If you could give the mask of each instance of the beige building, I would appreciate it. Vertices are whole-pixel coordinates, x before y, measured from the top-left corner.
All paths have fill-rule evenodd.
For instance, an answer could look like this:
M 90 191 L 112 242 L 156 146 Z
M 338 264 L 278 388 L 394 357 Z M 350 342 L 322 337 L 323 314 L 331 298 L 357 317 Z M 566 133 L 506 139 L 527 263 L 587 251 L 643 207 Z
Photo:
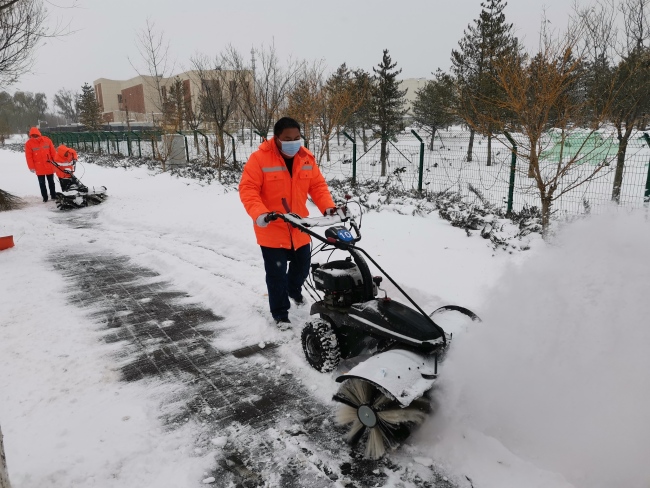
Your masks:
M 101 78 L 94 81 L 95 92 L 102 111 L 104 121 L 108 123 L 120 123 L 125 124 L 129 122 L 146 122 L 154 124 L 160 121 L 163 115 L 160 99 L 155 78 L 150 76 L 137 76 L 127 80 L 114 80 Z M 201 93 L 209 79 L 213 77 L 208 71 L 203 74 L 208 80 L 202 80 L 198 71 L 193 70 L 160 80 L 161 93 L 164 100 L 176 77 L 183 81 L 186 103 L 192 107 L 196 107 Z M 410 78 L 401 80 L 401 89 L 408 89 L 406 96 L 407 106 L 409 113 L 416 96 L 416 91 L 424 87 L 428 80 L 424 78 Z M 213 78 L 217 80 L 224 80 L 223 74 L 226 73 L 225 80 L 229 83 L 234 77 L 233 72 L 226 71 Z
M 126 80 L 114 80 L 101 78 L 94 81 L 94 89 L 101 108 L 104 121 L 108 123 L 114 122 L 118 123 L 135 122 L 147 122 L 154 123 L 162 117 L 162 106 L 160 96 L 165 99 L 169 89 L 178 77 L 183 83 L 186 103 L 190 103 L 193 107 L 197 105 L 201 87 L 201 81 L 196 71 L 188 71 L 171 77 L 160 79 L 160 95 L 155 77 L 147 76 L 139 76 Z
M 400 90 L 408 89 L 406 95 L 407 107 L 410 113 L 413 104 L 416 98 L 416 91 L 424 87 L 429 80 L 425 78 L 411 78 L 407 79 L 401 80 Z

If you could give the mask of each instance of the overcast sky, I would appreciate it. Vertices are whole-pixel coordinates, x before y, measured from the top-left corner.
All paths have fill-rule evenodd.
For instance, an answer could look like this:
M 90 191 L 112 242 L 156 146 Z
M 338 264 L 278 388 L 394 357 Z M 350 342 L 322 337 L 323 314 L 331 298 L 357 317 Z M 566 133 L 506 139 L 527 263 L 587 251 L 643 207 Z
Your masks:
M 127 79 L 137 75 L 128 58 L 137 63 L 141 62 L 135 44 L 137 33 L 144 28 L 148 16 L 167 36 L 179 71 L 190 69 L 189 60 L 195 53 L 216 54 L 230 43 L 243 53 L 248 53 L 253 45 L 274 43 L 281 60 L 290 57 L 311 60 L 322 59 L 331 71 L 345 61 L 350 68 L 362 68 L 369 71 L 381 60 L 382 50 L 386 48 L 401 69 L 403 78 L 429 77 L 436 68 L 448 69 L 451 49 L 455 48 L 465 29 L 480 13 L 480 0 L 335 0 L 323 1 L 305 0 L 289 2 L 281 0 L 77 0 L 77 9 L 49 7 L 51 22 L 69 23 L 74 33 L 59 39 L 50 39 L 38 49 L 32 74 L 26 75 L 8 91 L 21 90 L 46 93 L 51 104 L 54 92 L 63 87 L 78 90 L 84 82 L 91 83 L 98 78 Z M 571 0 L 511 0 L 505 11 L 507 20 L 515 24 L 516 35 L 530 46 L 536 46 L 543 8 L 553 25 L 559 28 L 565 26 L 571 10 Z M 56 0 L 55 5 L 70 5 L 74 0 Z

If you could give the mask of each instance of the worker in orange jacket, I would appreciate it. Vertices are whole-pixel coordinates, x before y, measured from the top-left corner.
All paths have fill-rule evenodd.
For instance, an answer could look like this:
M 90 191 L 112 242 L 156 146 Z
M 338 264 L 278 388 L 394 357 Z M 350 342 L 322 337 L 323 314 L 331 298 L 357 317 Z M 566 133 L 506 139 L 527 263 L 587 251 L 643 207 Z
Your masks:
M 29 170 L 37 175 L 42 196 L 44 202 L 48 202 L 48 194 L 45 182 L 46 178 L 48 183 L 50 196 L 54 199 L 56 193 L 54 179 L 54 165 L 51 164 L 55 157 L 54 145 L 48 137 L 42 136 L 38 128 L 32 127 L 29 132 L 29 138 L 25 145 L 25 154 L 27 163 Z
M 335 207 L 326 182 L 317 165 L 313 154 L 301 145 L 300 125 L 293 118 L 283 117 L 274 125 L 274 137 L 263 142 L 245 164 L 239 187 L 240 198 L 247 212 L 253 220 L 255 234 L 263 255 L 270 310 L 277 324 L 289 323 L 290 297 L 298 304 L 303 303 L 301 289 L 309 271 L 311 256 L 310 236 L 280 220 L 273 220 L 273 213 L 294 213 L 306 218 L 309 214 L 306 204 L 309 195 L 321 212 L 326 213 Z
M 77 152 L 72 148 L 70 148 L 62 144 L 63 145 L 58 146 L 54 160 L 58 164 L 55 168 L 55 172 L 59 180 L 63 192 L 64 191 L 68 191 L 72 181 L 71 174 L 75 168 L 75 163 L 78 158 Z M 70 173 L 65 172 L 70 170 Z

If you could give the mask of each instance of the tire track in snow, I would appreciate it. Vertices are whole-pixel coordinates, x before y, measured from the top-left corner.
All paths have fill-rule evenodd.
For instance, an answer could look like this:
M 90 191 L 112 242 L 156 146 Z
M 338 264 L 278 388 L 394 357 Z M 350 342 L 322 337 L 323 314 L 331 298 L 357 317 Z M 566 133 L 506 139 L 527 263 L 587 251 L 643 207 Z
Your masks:
M 162 417 L 170 428 L 191 420 L 199 426 L 196 443 L 203 452 L 215 449 L 212 442 L 227 436 L 228 442 L 216 455 L 217 463 L 211 475 L 220 481 L 218 486 L 300 486 L 323 487 L 336 485 L 345 487 L 382 486 L 398 478 L 403 486 L 452 486 L 447 482 L 436 483 L 434 474 L 429 481 L 414 475 L 406 468 L 387 460 L 372 462 L 363 460 L 357 450 L 351 450 L 342 442 L 343 432 L 331 424 L 332 406 L 323 404 L 309 393 L 305 387 L 282 367 L 284 361 L 278 349 L 266 348 L 250 356 L 219 350 L 216 331 L 223 318 L 194 302 L 190 296 L 164 281 L 156 271 L 134 264 L 127 256 L 89 252 L 68 253 L 62 262 L 57 252 L 51 259 L 52 266 L 61 272 L 71 285 L 69 299 L 74 304 L 88 309 L 89 317 L 104 327 L 103 341 L 121 345 L 117 358 L 124 381 L 141 381 L 151 377 L 169 383 L 174 395 L 170 404 L 163 406 Z M 105 233 L 104 228 L 93 226 L 96 215 L 79 213 L 61 221 L 81 230 L 91 228 L 99 237 Z

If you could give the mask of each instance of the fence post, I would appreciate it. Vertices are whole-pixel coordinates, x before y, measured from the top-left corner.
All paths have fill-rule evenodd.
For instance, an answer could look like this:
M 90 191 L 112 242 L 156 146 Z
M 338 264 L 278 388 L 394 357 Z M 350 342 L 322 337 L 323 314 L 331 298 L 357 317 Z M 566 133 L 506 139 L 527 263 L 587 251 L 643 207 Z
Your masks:
M 423 180 L 424 158 L 424 152 L 425 146 L 424 142 L 421 137 L 417 134 L 415 130 L 412 129 L 411 132 L 420 142 L 419 164 L 418 187 L 418 191 L 421 195 L 422 191 Z
M 650 203 L 650 162 L 649 160 L 648 169 L 648 173 L 646 181 L 644 197 L 644 204 L 647 204 L 646 205 Z M 650 136 L 646 133 L 644 133 L 643 136 L 649 147 L 650 145 Z
M 356 154 L 356 141 L 345 131 L 342 132 L 344 136 L 345 137 L 352 142 L 352 162 L 353 166 L 352 185 L 356 187 L 356 167 L 357 163 Z
M 514 188 L 515 182 L 517 145 L 514 140 L 508 132 L 504 131 L 504 134 L 508 140 L 512 145 L 511 165 L 510 174 L 509 190 L 508 194 L 507 209 L 506 215 L 508 216 L 511 214 L 513 205 Z

